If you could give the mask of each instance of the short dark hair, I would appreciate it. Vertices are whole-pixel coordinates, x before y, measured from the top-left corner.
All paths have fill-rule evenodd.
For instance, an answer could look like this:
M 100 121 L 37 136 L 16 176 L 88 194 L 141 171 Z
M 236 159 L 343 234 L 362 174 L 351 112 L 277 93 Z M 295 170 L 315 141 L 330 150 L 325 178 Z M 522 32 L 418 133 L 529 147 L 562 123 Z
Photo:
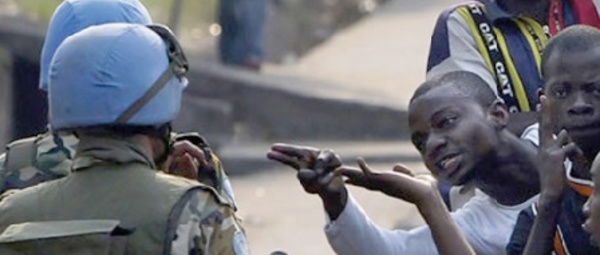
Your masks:
M 545 70 L 549 60 L 552 55 L 559 52 L 564 53 L 583 52 L 600 46 L 600 29 L 591 26 L 583 25 L 573 25 L 560 32 L 559 34 L 552 38 L 545 48 L 542 55 L 541 70 L 543 76 L 545 76 Z
M 467 97 L 472 98 L 483 107 L 486 108 L 492 105 L 497 99 L 497 98 L 494 92 L 487 83 L 479 76 L 471 72 L 465 71 L 454 71 L 434 77 L 420 85 L 415 92 L 410 100 L 411 103 L 418 98 L 437 88 L 448 86 L 454 88 Z

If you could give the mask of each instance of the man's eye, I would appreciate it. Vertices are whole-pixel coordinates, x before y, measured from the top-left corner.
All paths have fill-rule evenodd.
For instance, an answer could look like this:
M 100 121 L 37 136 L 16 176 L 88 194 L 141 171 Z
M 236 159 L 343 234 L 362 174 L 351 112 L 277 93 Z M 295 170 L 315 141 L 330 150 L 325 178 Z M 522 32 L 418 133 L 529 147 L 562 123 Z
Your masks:
M 451 116 L 450 116 L 442 119 L 438 124 L 438 128 L 445 128 L 449 127 L 453 125 L 457 119 L 457 117 Z
M 563 98 L 567 96 L 567 90 L 565 88 L 559 87 L 561 88 L 554 88 L 552 92 L 555 97 L 559 98 Z
M 594 96 L 600 96 L 600 84 L 594 84 L 592 87 L 592 92 Z

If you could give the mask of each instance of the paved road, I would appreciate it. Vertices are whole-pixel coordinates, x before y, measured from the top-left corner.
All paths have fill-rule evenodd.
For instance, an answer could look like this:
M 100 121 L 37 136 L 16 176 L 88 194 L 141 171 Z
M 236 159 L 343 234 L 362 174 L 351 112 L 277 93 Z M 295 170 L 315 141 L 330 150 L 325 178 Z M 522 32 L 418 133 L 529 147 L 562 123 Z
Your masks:
M 264 73 L 285 76 L 294 76 L 309 80 L 320 80 L 334 85 L 347 93 L 353 93 L 357 97 L 366 97 L 370 100 L 380 100 L 406 107 L 413 91 L 423 81 L 430 36 L 438 14 L 446 7 L 460 1 L 456 0 L 424 0 L 418 1 L 392 0 L 372 15 L 341 32 L 294 64 L 287 66 L 268 66 Z M 253 253 L 261 255 L 279 249 L 286 251 L 290 254 L 333 254 L 327 243 L 323 231 L 325 216 L 318 198 L 305 194 L 295 179 L 294 172 L 285 168 L 258 174 L 235 178 L 233 181 Z M 398 225 L 409 228 L 422 224 L 422 220 L 413 206 L 380 194 L 352 188 L 352 193 L 363 206 L 368 214 L 381 226 L 390 228 Z M 425 173 L 424 167 L 419 163 L 410 163 L 409 167 Z M 390 165 L 377 165 L 377 169 L 390 169 Z
M 241 177 L 234 177 L 232 181 L 240 208 L 240 214 L 243 218 L 253 255 L 265 255 L 277 249 L 285 251 L 291 255 L 334 254 L 327 242 L 323 230 L 325 219 L 325 215 L 318 197 L 306 194 L 296 180 L 294 171 L 286 168 L 279 168 L 272 171 Z M 422 220 L 414 206 L 405 202 L 388 197 L 380 193 L 376 193 L 352 187 L 351 192 L 374 221 L 384 227 L 391 228 L 395 226 L 400 226 L 404 228 L 411 228 L 422 224 Z M 415 171 L 423 172 L 425 167 L 420 164 L 411 163 L 407 165 Z M 391 169 L 391 165 L 378 165 L 371 166 L 375 169 L 383 171 Z
M 348 91 L 354 91 L 357 97 L 370 97 L 374 100 L 393 102 L 402 107 L 407 107 L 411 95 L 418 85 L 424 81 L 430 37 L 438 15 L 444 8 L 461 1 L 459 0 L 391 0 L 371 15 L 340 32 L 321 45 L 315 48 L 296 63 L 288 66 L 268 66 L 264 72 L 271 74 L 300 77 L 304 79 L 323 81 L 337 85 Z

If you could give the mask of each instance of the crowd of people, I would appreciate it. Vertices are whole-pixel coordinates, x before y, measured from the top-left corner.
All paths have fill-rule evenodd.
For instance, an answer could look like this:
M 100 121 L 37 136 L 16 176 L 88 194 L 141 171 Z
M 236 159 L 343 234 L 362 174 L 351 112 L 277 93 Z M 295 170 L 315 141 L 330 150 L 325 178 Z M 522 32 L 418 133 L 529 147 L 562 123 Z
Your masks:
M 593 188 L 600 179 L 600 29 L 600 6 L 591 0 L 484 0 L 461 3 L 442 12 L 433 31 L 426 80 L 416 89 L 408 105 L 410 138 L 431 174 L 418 175 L 400 163 L 390 171 L 374 171 L 361 157 L 355 163 L 343 162 L 333 150 L 279 143 L 272 146 L 266 157 L 295 169 L 300 183 L 307 193 L 320 196 L 327 216 L 325 234 L 333 250 L 339 254 L 600 254 L 600 189 Z M 154 24 L 145 7 L 137 0 L 64 0 L 52 15 L 41 57 L 40 89 L 48 94 L 49 116 L 48 132 L 10 143 L 0 160 L 0 254 L 250 254 L 246 234 L 238 217 L 234 193 L 220 160 L 199 133 L 174 133 L 170 124 L 179 111 L 182 95 L 187 85 L 188 61 L 176 38 L 166 26 Z M 411 230 L 387 230 L 372 222 L 345 186 L 358 186 L 415 204 L 427 224 Z

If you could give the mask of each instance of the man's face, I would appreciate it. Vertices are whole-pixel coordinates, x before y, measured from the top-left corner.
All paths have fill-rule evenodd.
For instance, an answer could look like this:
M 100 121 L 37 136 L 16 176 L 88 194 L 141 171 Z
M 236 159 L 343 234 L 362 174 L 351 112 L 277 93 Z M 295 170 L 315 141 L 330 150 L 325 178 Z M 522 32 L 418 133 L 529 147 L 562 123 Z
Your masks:
M 409 124 L 411 132 L 411 138 L 413 143 L 419 151 L 428 169 L 438 178 L 449 182 L 454 185 L 461 185 L 471 180 L 475 170 L 494 149 L 498 136 L 494 125 L 487 118 L 487 109 L 483 109 L 481 105 L 472 99 L 450 86 L 443 86 L 432 90 L 414 100 L 409 107 Z
M 584 215 L 586 216 L 586 220 L 584 224 L 584 229 L 591 234 L 591 242 L 597 245 L 600 244 L 600 179 L 600 161 L 597 157 L 592 166 L 591 170 L 592 180 L 595 188 L 593 190 L 592 195 L 588 199 L 583 208 Z
M 545 84 L 544 93 L 546 94 L 552 114 L 556 117 L 556 127 L 558 132 L 561 129 L 566 129 L 569 135 L 578 146 L 585 152 L 589 154 L 597 152 L 600 147 L 600 48 L 586 51 L 571 53 L 572 52 L 554 53 L 549 59 L 545 66 Z

